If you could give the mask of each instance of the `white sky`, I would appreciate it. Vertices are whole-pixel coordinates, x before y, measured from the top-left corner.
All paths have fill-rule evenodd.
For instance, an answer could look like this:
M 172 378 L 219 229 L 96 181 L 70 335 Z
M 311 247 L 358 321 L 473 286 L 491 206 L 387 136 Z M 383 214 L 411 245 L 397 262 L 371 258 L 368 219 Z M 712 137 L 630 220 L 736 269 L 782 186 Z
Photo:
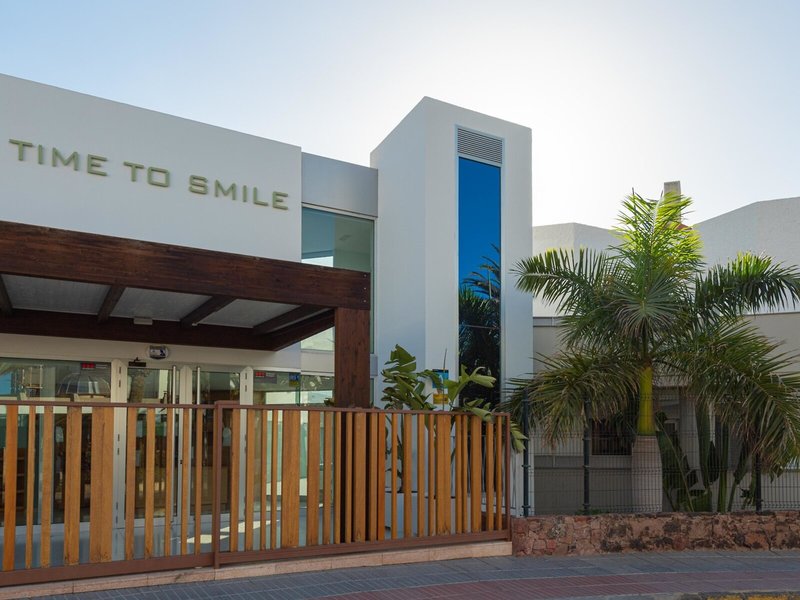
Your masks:
M 299 145 L 307 152 L 367 165 L 370 151 L 421 98 L 426 95 L 529 126 L 533 129 L 534 225 L 575 221 L 606 227 L 613 223 L 622 197 L 633 188 L 647 196 L 657 196 L 664 181 L 681 179 L 684 193 L 695 197 L 693 223 L 755 201 L 800 195 L 800 1 L 645 0 L 459 1 L 180 1 L 0 0 L 0 72 Z

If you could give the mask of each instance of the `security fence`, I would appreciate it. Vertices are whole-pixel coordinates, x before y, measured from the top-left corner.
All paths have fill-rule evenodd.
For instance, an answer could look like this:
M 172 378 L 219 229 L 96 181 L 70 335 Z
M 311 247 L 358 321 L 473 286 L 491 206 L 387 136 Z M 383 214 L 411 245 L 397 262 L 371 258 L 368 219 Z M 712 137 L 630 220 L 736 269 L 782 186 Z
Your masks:
M 635 488 L 660 479 L 663 489 L 661 510 L 684 512 L 726 512 L 742 510 L 777 510 L 800 509 L 800 466 L 795 460 L 783 465 L 761 465 L 758 456 L 714 419 L 713 415 L 696 411 L 694 403 L 677 388 L 659 390 L 658 451 L 645 456 L 637 477 L 633 476 L 632 451 L 635 440 L 634 419 L 632 415 L 622 415 L 617 419 L 593 422 L 591 427 L 566 438 L 554 446 L 546 441 L 540 433 L 534 432 L 530 441 L 533 514 L 563 514 L 636 511 Z

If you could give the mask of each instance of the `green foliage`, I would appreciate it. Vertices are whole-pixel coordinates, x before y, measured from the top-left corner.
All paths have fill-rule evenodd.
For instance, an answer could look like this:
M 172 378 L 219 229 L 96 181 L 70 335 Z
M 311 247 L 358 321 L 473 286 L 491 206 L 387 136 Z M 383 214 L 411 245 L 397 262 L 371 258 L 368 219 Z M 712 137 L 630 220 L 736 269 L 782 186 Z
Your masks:
M 620 242 L 603 253 L 584 249 L 576 251 L 553 249 L 517 263 L 518 287 L 554 305 L 563 316 L 562 350 L 553 356 L 538 358 L 543 367 L 535 376 L 512 382 L 517 386 L 509 408 L 518 415 L 521 401 L 530 402 L 533 425 L 553 444 L 582 426 L 589 417 L 583 413 L 583 399 L 590 398 L 593 418 L 606 418 L 621 411 L 624 398 L 638 397 L 639 435 L 657 431 L 651 387 L 666 383 L 686 387 L 698 401 L 698 411 L 713 412 L 729 434 L 744 442 L 752 454 L 760 456 L 765 471 L 773 476 L 800 453 L 800 375 L 793 372 L 793 357 L 777 352 L 777 345 L 744 321 L 744 314 L 800 301 L 800 270 L 774 263 L 769 257 L 741 254 L 734 261 L 705 270 L 698 233 L 681 222 L 691 200 L 670 192 L 659 200 L 648 200 L 634 193 L 625 200 L 616 232 Z M 728 482 L 727 462 L 721 471 L 715 458 L 723 449 L 704 441 L 697 484 L 708 490 L 714 481 Z M 659 435 L 664 460 L 692 480 L 680 451 L 663 433 Z M 689 485 L 682 504 L 701 502 Z M 710 425 L 700 424 L 701 436 L 710 436 Z M 672 489 L 687 487 L 685 482 L 669 482 Z M 640 377 L 652 368 L 653 377 Z M 730 502 L 718 501 L 718 506 L 730 506 Z
M 501 296 L 500 267 L 497 259 L 484 256 L 483 261 L 478 270 L 462 281 L 459 290 L 459 356 L 461 364 L 470 371 L 482 366 L 488 376 L 500 377 L 500 310 Z M 487 398 L 492 404 L 496 403 L 499 391 L 495 385 L 488 391 L 477 385 L 469 384 L 459 393 L 461 401 L 479 398 Z M 493 247 L 495 255 L 499 257 L 499 248 Z
M 483 367 L 478 367 L 469 372 L 465 366 L 461 366 L 458 380 L 442 379 L 437 372 L 428 369 L 417 371 L 416 358 L 401 346 L 396 345 L 382 371 L 384 387 L 382 399 L 386 409 L 403 410 L 435 410 L 436 406 L 430 400 L 431 392 L 425 391 L 429 386 L 445 390 L 448 408 L 453 412 L 464 412 L 478 416 L 485 422 L 493 422 L 494 415 L 486 399 L 475 398 L 459 403 L 459 395 L 470 384 L 490 389 L 495 383 L 495 378 L 482 373 Z M 523 448 L 522 443 L 525 438 L 518 424 L 512 420 L 511 426 L 512 442 L 516 451 L 520 452 Z

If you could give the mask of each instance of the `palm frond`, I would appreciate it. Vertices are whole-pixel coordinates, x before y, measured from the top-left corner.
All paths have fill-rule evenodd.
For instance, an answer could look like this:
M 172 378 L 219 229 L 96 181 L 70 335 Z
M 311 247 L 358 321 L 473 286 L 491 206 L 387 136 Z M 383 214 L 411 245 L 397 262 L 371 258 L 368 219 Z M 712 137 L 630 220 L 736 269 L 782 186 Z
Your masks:
M 788 458 L 800 456 L 800 374 L 793 370 L 795 357 L 779 352 L 779 345 L 765 337 L 752 326 L 741 321 L 713 322 L 695 333 L 675 356 L 688 376 L 689 387 L 702 406 L 712 406 L 718 417 L 742 440 L 759 453 L 766 466 L 785 465 Z
M 542 364 L 543 370 L 529 378 L 521 378 L 510 381 L 514 388 L 509 401 L 500 407 L 513 413 L 517 419 L 521 419 L 523 402 L 529 403 L 532 426 L 539 430 L 547 442 L 555 444 L 583 426 L 587 420 L 583 410 L 585 400 L 590 400 L 594 418 L 605 418 L 621 412 L 636 389 L 637 383 L 635 372 L 627 358 L 612 353 L 606 354 L 582 352 L 578 353 L 560 353 L 553 357 L 539 356 L 538 361 Z
M 800 300 L 800 271 L 795 267 L 789 267 L 774 263 L 771 258 L 742 252 L 737 258 L 724 265 L 715 266 L 705 275 L 698 275 L 695 284 L 695 302 L 699 314 L 708 317 L 718 314 L 733 317 L 739 316 L 747 312 L 756 312 L 763 309 L 776 309 L 786 307 L 790 304 L 794 307 Z

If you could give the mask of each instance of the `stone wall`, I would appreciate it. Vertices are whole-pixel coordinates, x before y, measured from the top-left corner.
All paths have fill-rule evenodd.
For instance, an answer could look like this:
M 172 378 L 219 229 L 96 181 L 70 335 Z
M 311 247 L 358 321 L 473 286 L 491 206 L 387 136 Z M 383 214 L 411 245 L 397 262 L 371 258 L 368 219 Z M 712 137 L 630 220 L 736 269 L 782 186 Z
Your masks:
M 607 514 L 587 516 L 557 515 L 512 519 L 513 551 L 515 555 L 581 555 L 620 552 L 698 549 L 775 549 L 800 548 L 800 510 L 783 512 L 714 514 L 680 513 L 638 514 Z

